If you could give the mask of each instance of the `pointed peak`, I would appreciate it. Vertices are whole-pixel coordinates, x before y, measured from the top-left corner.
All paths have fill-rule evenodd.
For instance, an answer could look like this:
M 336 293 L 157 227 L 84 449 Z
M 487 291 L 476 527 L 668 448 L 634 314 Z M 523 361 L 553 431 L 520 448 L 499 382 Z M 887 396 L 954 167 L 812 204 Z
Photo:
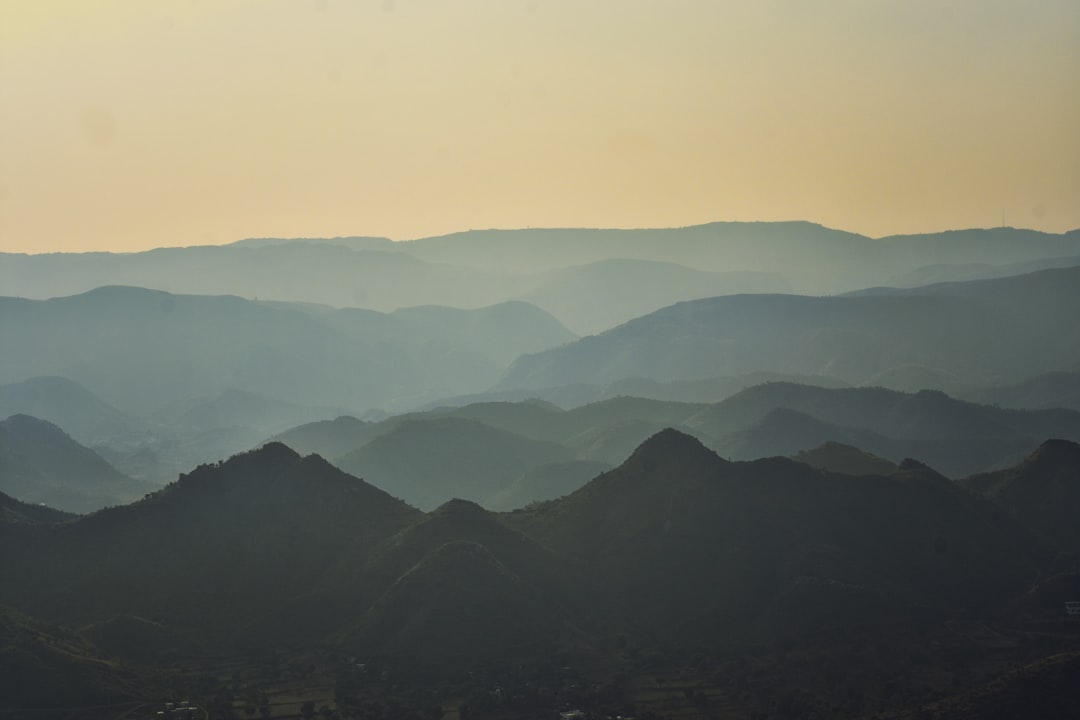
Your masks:
M 481 517 L 486 517 L 490 514 L 484 508 L 475 502 L 463 499 L 455 498 L 442 504 L 430 513 L 431 516 L 446 516 L 462 518 Z
M 706 456 L 724 463 L 715 453 L 707 448 L 695 437 L 669 427 L 654 434 L 640 445 L 631 456 L 628 462 L 682 456 Z
M 1029 455 L 1026 459 L 1028 463 L 1050 463 L 1054 464 L 1061 463 L 1067 463 L 1071 464 L 1080 463 L 1080 444 L 1065 439 L 1048 439 Z
M 267 443 L 259 448 L 232 456 L 222 466 L 232 469 L 242 469 L 283 468 L 294 464 L 300 460 L 300 455 L 283 443 L 276 441 Z

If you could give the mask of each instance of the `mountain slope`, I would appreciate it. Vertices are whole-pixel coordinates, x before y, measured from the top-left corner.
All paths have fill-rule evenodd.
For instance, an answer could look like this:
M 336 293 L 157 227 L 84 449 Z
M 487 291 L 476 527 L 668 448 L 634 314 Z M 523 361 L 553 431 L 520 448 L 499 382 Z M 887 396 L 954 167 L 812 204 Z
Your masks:
M 187 296 L 129 287 L 104 287 L 81 295 L 38 301 L 0 297 L 0 333 L 5 349 L 0 381 L 9 382 L 40 374 L 64 375 L 130 412 L 149 413 L 173 403 L 238 390 L 304 406 L 364 408 L 380 405 L 405 407 L 441 396 L 479 390 L 493 383 L 511 357 L 565 342 L 574 337 L 546 313 L 520 302 L 472 311 L 422 308 L 391 314 L 253 301 L 231 296 Z
M 53 424 L 25 415 L 14 415 L 0 422 L 0 490 L 29 503 L 40 504 L 75 513 L 84 513 L 134 500 L 153 490 L 155 486 L 132 479 L 122 474 L 92 450 L 81 445 Z
M 1075 522 L 1080 510 L 1080 444 L 1063 440 L 1047 440 L 1017 466 L 994 472 L 975 475 L 960 481 L 967 487 L 986 496 L 1007 510 L 1034 532 L 1046 536 L 1062 551 L 1080 554 L 1080 523 Z
M 935 279 L 967 279 L 972 264 L 1037 268 L 1039 262 L 1080 255 L 1080 238 L 1076 233 L 1050 234 L 1008 227 L 874 239 L 805 222 L 718 222 L 682 228 L 619 230 L 571 229 L 478 230 L 396 243 L 383 238 L 261 239 L 217 247 L 162 248 L 146 252 L 27 255 L 0 253 L 0 276 L 5 277 L 5 293 L 26 297 L 43 298 L 77 294 L 105 285 L 136 285 L 182 294 L 231 294 L 281 301 L 365 308 L 386 312 L 405 306 L 432 305 L 472 308 L 532 296 L 548 309 L 566 313 L 560 319 L 573 326 L 576 318 L 590 331 L 660 307 L 676 301 L 735 292 L 787 291 L 814 294 L 843 292 L 902 280 L 907 286 L 916 282 L 910 274 L 930 264 L 938 266 Z M 639 282 L 648 267 L 649 282 Z
M 301 457 L 283 445 L 273 444 L 218 464 L 201 466 L 152 496 L 128 506 L 113 508 L 58 526 L 0 525 L 0 574 L 9 579 L 0 590 L 0 603 L 33 610 L 44 619 L 79 625 L 121 614 L 168 622 L 172 627 L 234 635 L 306 594 L 343 563 L 361 564 L 376 542 L 413 521 L 420 513 L 367 484 L 347 475 L 316 456 Z M 38 567 L 50 567 L 48 574 L 41 574 Z M 251 603 L 253 596 L 261 599 L 256 608 Z
M 60 522 L 72 519 L 77 516 L 71 513 L 53 509 L 43 505 L 25 503 L 4 493 L 0 492 L 0 515 L 7 520 L 34 523 L 45 523 Z
M 520 358 L 501 380 L 499 388 L 546 388 L 578 383 L 604 385 L 623 378 L 642 377 L 667 382 L 762 371 L 829 376 L 854 384 L 871 384 L 901 368 L 921 368 L 928 377 L 953 378 L 961 384 L 1004 384 L 1046 372 L 1070 368 L 1080 354 L 1079 321 L 1065 310 L 1080 302 L 1075 287 L 1080 287 L 1080 268 L 1046 271 L 1023 277 L 963 284 L 950 292 L 896 292 L 829 297 L 778 295 L 736 295 L 680 303 L 571 344 Z
M 745 463 L 727 463 L 686 435 L 668 429 L 650 439 L 625 463 L 567 497 L 509 515 L 511 523 L 556 549 L 580 558 L 589 568 L 592 590 L 618 620 L 660 642 L 768 636 L 789 627 L 789 607 L 799 607 L 798 632 L 875 618 L 911 616 L 928 608 L 944 609 L 1020 591 L 1034 579 L 1047 555 L 1028 535 L 1002 527 L 991 507 L 918 463 L 907 463 L 889 477 L 864 478 L 828 473 L 780 458 Z
M 800 462 L 829 471 L 852 475 L 890 475 L 898 469 L 897 465 L 884 459 L 851 446 L 835 442 L 827 442 L 820 446 L 797 453 L 792 459 Z
M 35 376 L 19 382 L 10 383 L 0 386 L 0 418 L 18 414 L 29 415 L 57 425 L 79 442 L 89 446 L 121 440 L 126 442 L 146 434 L 145 424 L 138 419 L 122 412 L 69 378 L 56 376 Z
M 475 420 L 448 417 L 404 422 L 336 461 L 340 467 L 423 509 L 431 509 L 454 497 L 483 502 L 508 488 L 525 471 L 553 462 L 570 459 L 570 452 L 555 443 L 537 441 L 493 428 Z
M 592 334 L 614 327 L 631 319 L 679 301 L 739 293 L 790 291 L 790 285 L 780 275 L 758 272 L 707 272 L 667 262 L 614 258 L 547 272 L 539 278 L 539 286 L 520 297 L 562 319 L 572 330 L 581 335 Z
M 725 453 L 741 459 L 790 453 L 811 448 L 829 440 L 851 444 L 895 462 L 914 456 L 953 477 L 961 477 L 990 468 L 1008 466 L 1033 450 L 1047 437 L 1080 438 L 1080 414 L 1067 410 L 1024 411 L 977 405 L 957 400 L 937 391 L 906 393 L 880 388 L 847 388 L 831 389 L 785 383 L 770 383 L 750 388 L 705 409 L 685 421 L 685 426 Z

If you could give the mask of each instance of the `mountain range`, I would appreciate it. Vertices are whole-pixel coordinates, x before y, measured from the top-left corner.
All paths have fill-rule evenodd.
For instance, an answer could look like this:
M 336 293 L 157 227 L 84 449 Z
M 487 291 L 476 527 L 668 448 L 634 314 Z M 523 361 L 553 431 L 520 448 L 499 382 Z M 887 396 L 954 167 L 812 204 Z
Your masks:
M 917 458 L 954 479 L 1013 465 L 1050 437 L 1080 442 L 1080 412 L 1060 409 L 1016 410 L 965 402 L 936 391 L 907 393 L 881 388 L 831 388 L 776 382 L 750 387 L 718 403 L 688 403 L 619 397 L 566 410 L 542 401 L 488 402 L 444 407 L 366 422 L 350 416 L 298 426 L 272 437 L 301 453 L 319 453 L 341 468 L 427 511 L 456 496 L 468 499 L 494 510 L 506 510 L 562 496 L 624 460 L 639 444 L 664 427 L 677 427 L 728 459 L 747 460 L 780 455 L 799 457 L 828 443 L 843 443 L 876 455 L 878 474 L 908 458 Z M 840 469 L 823 460 L 807 460 L 811 465 Z
M 1036 708 L 1046 716 L 1070 717 L 1066 689 L 1080 653 L 1064 604 L 1080 598 L 1080 391 L 1080 230 L 1058 235 L 1006 228 L 875 239 L 798 222 L 713 224 L 664 230 L 480 230 L 400 243 L 381 238 L 251 239 L 220 247 L 164 248 L 146 252 L 0 256 L 0 424 L 0 712 L 135 717 L 156 703 L 189 699 L 213 717 L 429 718 L 656 717 L 977 717 Z
M 431 398 L 488 388 L 511 360 L 523 352 L 555 346 L 574 338 L 559 322 L 529 304 L 512 303 L 469 311 L 442 308 L 412 308 L 387 314 L 355 309 L 336 309 L 244 300 L 238 297 L 183 296 L 131 287 L 103 287 L 82 295 L 39 301 L 11 298 L 0 298 L 0 334 L 5 346 L 0 382 L 11 383 L 42 375 L 59 375 L 77 382 L 127 413 L 149 413 L 202 396 L 214 396 L 231 389 L 262 395 L 298 405 L 359 408 L 409 406 Z
M 144 252 L 28 255 L 0 254 L 0 273 L 8 294 L 38 299 L 79 294 L 107 285 L 135 285 L 181 294 L 236 294 L 244 297 L 365 308 L 386 312 L 403 307 L 431 304 L 472 309 L 511 300 L 530 300 L 579 334 L 595 333 L 675 302 L 741 292 L 837 293 L 878 285 L 914 286 L 942 280 L 967 280 L 1075 264 L 1080 255 L 1080 236 L 1075 232 L 1056 235 L 1010 228 L 960 231 L 876 239 L 802 222 L 781 223 L 716 223 L 682 228 L 645 230 L 536 229 L 522 230 L 479 230 L 397 243 L 384 238 L 260 239 L 213 247 L 163 248 Z
M 679 303 L 594 336 L 518 359 L 501 380 L 499 387 L 538 389 L 578 385 L 603 386 L 624 378 L 647 378 L 664 382 L 685 381 L 762 371 L 826 376 L 854 385 L 883 385 L 907 390 L 927 388 L 951 390 L 973 386 L 1008 385 L 1050 372 L 1075 371 L 1080 353 L 1076 318 L 1061 311 L 1080 304 L 1080 267 L 1013 277 L 902 291 L 886 290 L 831 297 L 779 295 L 735 295 Z
M 684 433 L 668 429 L 648 438 L 626 461 L 562 498 L 500 515 L 458 499 L 423 514 L 313 455 L 305 458 L 278 443 L 197 469 L 143 500 L 76 519 L 0 516 L 0 604 L 35 622 L 90 629 L 83 636 L 107 644 L 117 631 L 172 648 L 215 647 L 229 652 L 287 645 L 337 647 L 381 664 L 445 674 L 513 660 L 611 664 L 614 643 L 631 643 L 642 652 L 676 653 L 685 646 L 726 653 L 875 626 L 939 627 L 960 618 L 1004 613 L 1028 592 L 1052 577 L 1075 513 L 1075 493 L 1060 495 L 1050 485 L 1078 478 L 1080 451 L 1075 443 L 1050 442 L 1008 473 L 1006 483 L 1032 499 L 1023 503 L 1000 492 L 987 499 L 911 460 L 887 474 L 856 475 L 826 471 L 784 458 L 727 462 Z M 1052 499 L 1063 507 L 1055 516 L 1008 510 Z M 971 480 L 974 487 L 1000 487 L 1002 483 Z M 1053 609 L 1029 610 L 1051 618 Z

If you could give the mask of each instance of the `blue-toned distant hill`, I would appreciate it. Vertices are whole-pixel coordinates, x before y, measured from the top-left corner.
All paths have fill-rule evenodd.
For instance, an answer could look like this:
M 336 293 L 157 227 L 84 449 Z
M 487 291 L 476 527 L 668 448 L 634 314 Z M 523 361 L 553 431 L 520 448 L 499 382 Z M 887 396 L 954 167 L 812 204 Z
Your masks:
M 407 308 L 387 314 L 370 311 L 252 301 L 233 296 L 190 296 L 129 287 L 104 287 L 81 295 L 42 301 L 0 297 L 0 343 L 4 347 L 0 383 L 10 383 L 45 374 L 68 377 L 126 412 L 144 414 L 198 398 L 235 390 L 302 406 L 332 408 L 409 407 L 441 396 L 477 391 L 490 386 L 514 357 L 571 341 L 575 337 L 554 318 L 529 304 L 517 302 L 470 310 L 429 307 Z
M 103 285 L 134 285 L 183 294 L 229 294 L 252 298 L 383 310 L 430 304 L 472 309 L 518 298 L 535 303 L 578 333 L 594 333 L 679 301 L 743 292 L 835 293 L 888 284 L 914 285 L 929 281 L 968 279 L 985 265 L 1026 271 L 1080 257 L 1080 232 L 1053 234 L 1010 228 L 959 231 L 874 239 L 805 222 L 752 223 L 721 222 L 681 228 L 628 230 L 564 229 L 479 230 L 395 243 L 384 238 L 264 239 L 243 241 L 227 246 L 164 248 L 138 253 L 0 254 L 0 271 L 6 294 L 40 299 L 82 293 Z
M 912 457 L 956 478 L 1016 463 L 1048 438 L 1057 437 L 1080 441 L 1080 412 L 1062 409 L 1030 410 L 1008 409 L 963 402 L 936 391 L 907 393 L 881 388 L 830 389 L 786 383 L 771 383 L 749 388 L 686 419 L 684 425 L 723 455 L 741 460 L 776 455 L 793 455 L 831 441 L 858 447 L 894 462 Z
M 954 386 L 1005 385 L 1051 371 L 1074 370 L 1080 360 L 1080 313 L 1080 268 L 1043 271 L 1016 277 L 907 290 L 883 289 L 845 296 L 741 295 L 682 302 L 573 344 L 520 358 L 501 381 L 499 389 L 534 389 L 581 385 L 606 385 L 625 378 L 643 377 L 665 382 L 697 379 L 757 371 L 830 376 L 852 384 L 881 384 L 895 374 L 917 374 L 924 387 L 952 390 Z
M 624 459 L 647 438 L 666 427 L 676 427 L 726 457 L 740 461 L 781 455 L 797 456 L 825 445 L 835 449 L 818 455 L 835 457 L 837 443 L 875 454 L 886 467 L 912 457 L 954 478 L 1015 464 L 1050 436 L 1080 440 L 1080 413 L 1062 409 L 1031 411 L 972 404 L 935 391 L 907 393 L 881 388 L 829 388 L 778 382 L 751 387 L 715 404 L 665 402 L 624 396 L 567 410 L 539 401 L 479 403 L 394 416 L 370 423 L 348 416 L 299 426 L 273 437 L 301 453 L 323 453 L 332 463 L 425 510 L 455 496 L 471 500 L 491 509 L 505 509 L 564 495 Z
M 30 416 L 14 415 L 0 422 L 0 491 L 21 501 L 35 505 L 40 504 L 72 513 L 88 513 L 108 506 L 129 503 L 154 490 L 156 486 L 135 480 L 122 474 L 92 450 L 81 445 L 53 424 Z
M 1041 409 L 1059 407 L 1080 411 L 1080 371 L 1059 371 L 1042 374 L 1012 385 L 974 389 L 964 395 L 967 399 L 988 404 L 998 404 L 1008 407 L 1031 409 Z
M 18 414 L 33 416 L 57 425 L 79 442 L 91 446 L 114 441 L 129 442 L 146 435 L 148 431 L 144 421 L 121 411 L 69 378 L 57 376 L 34 376 L 21 381 L 0 385 L 0 418 Z M 0 356 L 6 360 L 6 348 Z

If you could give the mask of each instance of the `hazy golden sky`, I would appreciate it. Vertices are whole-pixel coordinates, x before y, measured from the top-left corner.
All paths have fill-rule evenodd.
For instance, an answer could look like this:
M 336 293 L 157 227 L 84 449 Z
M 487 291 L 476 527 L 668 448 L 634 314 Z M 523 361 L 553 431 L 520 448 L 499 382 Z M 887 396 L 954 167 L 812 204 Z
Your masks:
M 0 0 L 0 251 L 136 250 L 155 246 L 224 243 L 251 236 L 383 235 L 402 240 L 472 228 L 542 226 L 665 227 L 719 220 L 809 220 L 874 236 L 1001 224 L 1057 231 L 1080 227 L 1080 1 L 1067 0 Z

